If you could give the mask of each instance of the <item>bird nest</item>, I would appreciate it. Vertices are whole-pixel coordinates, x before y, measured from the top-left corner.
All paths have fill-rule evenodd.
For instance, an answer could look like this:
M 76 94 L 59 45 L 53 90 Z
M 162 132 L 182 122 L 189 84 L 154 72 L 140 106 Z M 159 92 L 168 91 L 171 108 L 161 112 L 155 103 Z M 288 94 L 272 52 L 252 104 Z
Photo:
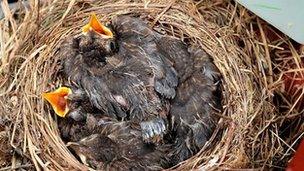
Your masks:
M 270 45 L 264 30 L 268 26 L 237 4 L 233 2 L 213 1 L 207 1 L 143 0 L 111 0 L 101 1 L 87 0 L 75 1 L 63 0 L 61 1 L 33 1 L 30 9 L 22 10 L 14 15 L 8 11 L 6 2 L 1 2 L 4 8 L 5 18 L 1 20 L 0 43 L 1 50 L 0 81 L 0 144 L 0 167 L 7 169 L 15 168 L 64 170 L 71 169 L 87 169 L 67 148 L 61 139 L 57 124 L 57 119 L 41 98 L 41 93 L 59 87 L 62 83 L 56 76 L 59 69 L 59 59 L 54 55 L 57 48 L 68 35 L 78 34 L 91 12 L 95 12 L 104 21 L 108 21 L 115 16 L 123 14 L 130 14 L 149 21 L 151 28 L 163 33 L 177 37 L 190 44 L 199 44 L 207 53 L 212 56 L 223 77 L 223 100 L 224 108 L 216 130 L 210 140 L 198 154 L 174 167 L 180 170 L 194 168 L 207 169 L 283 167 L 291 155 L 293 142 L 300 136 L 301 123 L 299 119 L 299 112 L 295 109 L 296 105 L 288 100 L 282 95 L 280 86 L 283 73 L 287 70 L 279 60 L 273 61 L 273 55 L 287 55 L 286 49 L 294 49 L 292 45 L 285 37 L 281 37 L 274 45 Z M 290 135 L 282 130 L 286 122 L 290 123 L 288 129 L 299 129 L 296 133 Z M 288 57 L 299 56 L 297 50 L 291 51 Z M 274 35 L 278 31 L 270 30 Z M 284 105 L 284 109 L 275 106 Z M 270 53 L 274 51 L 280 51 L 281 53 Z

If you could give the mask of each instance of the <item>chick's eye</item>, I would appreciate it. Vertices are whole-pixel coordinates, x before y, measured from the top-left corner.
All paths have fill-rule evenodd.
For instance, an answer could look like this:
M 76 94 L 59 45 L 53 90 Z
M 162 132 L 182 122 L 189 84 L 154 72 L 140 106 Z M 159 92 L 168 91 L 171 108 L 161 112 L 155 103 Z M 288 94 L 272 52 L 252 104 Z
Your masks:
M 116 50 L 116 46 L 114 42 L 110 42 L 110 49 L 111 51 L 115 51 Z

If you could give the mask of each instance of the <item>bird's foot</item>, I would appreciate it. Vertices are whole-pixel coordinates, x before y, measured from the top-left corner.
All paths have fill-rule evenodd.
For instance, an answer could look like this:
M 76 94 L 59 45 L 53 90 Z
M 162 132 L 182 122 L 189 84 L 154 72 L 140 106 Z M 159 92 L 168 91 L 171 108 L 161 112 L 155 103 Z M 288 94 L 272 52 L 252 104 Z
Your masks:
M 165 121 L 161 118 L 156 118 L 154 119 L 149 121 L 141 122 L 140 125 L 142 133 L 143 140 L 148 143 L 158 143 L 162 141 L 163 137 L 167 130 L 167 127 Z

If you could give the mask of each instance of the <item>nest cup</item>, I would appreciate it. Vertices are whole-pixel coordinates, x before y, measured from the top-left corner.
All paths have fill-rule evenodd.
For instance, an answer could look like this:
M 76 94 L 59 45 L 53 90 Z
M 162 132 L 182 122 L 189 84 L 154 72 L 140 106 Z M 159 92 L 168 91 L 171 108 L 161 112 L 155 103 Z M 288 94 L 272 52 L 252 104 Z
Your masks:
M 19 168 L 43 170 L 45 169 L 58 170 L 78 169 L 83 170 L 88 169 L 86 165 L 81 164 L 67 148 L 61 139 L 57 125 L 56 117 L 50 108 L 41 97 L 42 92 L 52 90 L 60 86 L 62 82 L 57 76 L 60 58 L 55 57 L 56 50 L 67 36 L 79 34 L 82 26 L 86 23 L 90 13 L 95 12 L 103 22 L 110 21 L 114 16 L 127 14 L 142 18 L 155 30 L 181 39 L 189 44 L 199 44 L 206 52 L 212 56 L 223 77 L 223 101 L 224 109 L 220 116 L 217 128 L 211 139 L 198 154 L 172 168 L 177 170 L 202 169 L 263 168 L 276 165 L 279 159 L 283 160 L 289 158 L 285 154 L 282 142 L 278 140 L 277 133 L 279 123 L 270 121 L 280 116 L 273 103 L 273 83 L 271 58 L 267 54 L 267 48 L 260 39 L 250 23 L 257 20 L 243 8 L 233 2 L 213 1 L 204 1 L 146 0 L 142 1 L 120 0 L 95 1 L 91 0 L 76 1 L 61 0 L 63 1 L 30 1 L 31 8 L 23 10 L 16 16 L 4 8 L 5 19 L 1 20 L 0 43 L 1 50 L 0 87 L 0 144 L 0 167 L 9 168 Z M 3 7 L 7 6 L 6 2 L 2 2 Z

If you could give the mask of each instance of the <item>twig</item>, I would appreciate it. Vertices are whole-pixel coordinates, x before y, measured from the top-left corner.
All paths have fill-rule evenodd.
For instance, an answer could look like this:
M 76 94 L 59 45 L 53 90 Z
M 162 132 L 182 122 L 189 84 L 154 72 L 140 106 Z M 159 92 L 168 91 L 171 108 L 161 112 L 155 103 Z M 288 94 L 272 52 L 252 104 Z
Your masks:
M 34 165 L 31 164 L 27 164 L 23 165 L 19 165 L 14 167 L 10 166 L 6 167 L 0 169 L 0 171 L 13 170 L 24 168 L 30 167 Z
M 230 126 L 228 130 L 226 143 L 225 144 L 224 153 L 222 154 L 222 158 L 220 159 L 219 164 L 221 164 L 224 160 L 228 151 L 229 147 L 230 144 L 234 136 L 233 137 L 233 132 L 234 132 L 236 128 L 236 125 L 233 121 L 232 123 L 231 121 Z
M 40 0 L 36 0 L 38 1 L 37 6 L 37 16 L 36 20 L 37 26 L 36 38 L 36 42 L 37 44 L 39 40 L 39 36 L 40 22 Z
M 264 47 L 265 51 L 265 57 L 267 61 L 268 65 L 269 68 L 267 69 L 269 73 L 268 72 L 269 80 L 269 85 L 268 83 L 267 87 L 273 83 L 273 74 L 272 63 L 271 59 L 268 45 L 265 34 L 263 29 L 259 18 L 257 18 L 257 22 L 260 32 Z
M 164 15 L 166 11 L 168 11 L 175 2 L 177 0 L 173 0 L 167 5 L 169 6 L 165 7 L 163 11 L 157 16 L 153 22 L 152 21 L 151 27 L 155 27 L 154 26 L 160 18 L 160 17 Z

